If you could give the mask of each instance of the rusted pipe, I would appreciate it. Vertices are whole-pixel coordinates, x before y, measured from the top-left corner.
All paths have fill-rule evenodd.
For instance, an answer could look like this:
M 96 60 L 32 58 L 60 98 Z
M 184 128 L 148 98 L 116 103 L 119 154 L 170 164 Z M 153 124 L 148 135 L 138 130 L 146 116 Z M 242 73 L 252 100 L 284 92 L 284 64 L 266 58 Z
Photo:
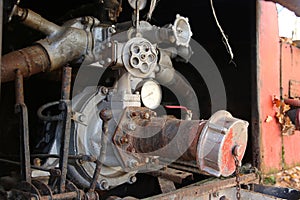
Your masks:
M 19 17 L 23 24 L 24 24 L 29 27 L 41 32 L 47 35 L 50 35 L 60 31 L 61 29 L 61 27 L 45 19 L 38 14 L 29 9 L 25 9 L 23 8 L 17 7 L 16 12 L 13 14 Z
M 50 63 L 47 52 L 44 49 L 44 48 L 39 45 L 36 45 L 29 47 L 16 51 L 7 54 L 2 57 L 1 78 L 1 83 L 11 81 L 15 79 L 15 72 L 18 68 L 22 74 L 25 78 L 37 73 L 46 71 L 50 69 Z
M 62 100 L 69 100 L 70 98 L 71 85 L 72 77 L 72 69 L 71 67 L 67 65 L 67 66 L 63 68 L 63 79 L 62 77 L 63 83 L 62 81 L 61 96 Z
M 296 99 L 284 99 L 284 103 L 285 103 L 292 106 L 299 107 L 300 107 L 300 100 Z
M 19 71 L 21 70 L 16 70 L 16 74 L 15 89 L 16 99 L 16 103 L 17 105 L 24 104 L 24 97 L 23 80 L 23 76 L 21 72 Z
M 79 195 L 78 196 L 78 192 L 74 191 L 70 192 L 57 194 L 55 194 L 51 196 L 43 196 L 38 199 L 43 200 L 50 200 L 48 199 L 57 200 L 64 200 L 73 199 L 77 199 Z
M 68 23 L 64 26 L 60 27 L 49 21 L 48 21 L 32 11 L 17 7 L 16 12 L 13 14 L 20 17 L 24 24 L 32 28 L 44 33 L 49 36 L 45 39 L 37 41 L 38 45 L 15 51 L 3 56 L 1 73 L 1 82 L 6 82 L 14 80 L 14 71 L 19 68 L 25 78 L 33 74 L 46 71 L 51 71 L 60 68 L 69 62 L 76 60 L 80 58 L 87 53 L 87 48 L 91 46 L 92 34 L 77 28 L 70 27 Z
M 153 124 L 159 124 L 159 123 L 163 126 L 160 132 L 150 137 L 142 138 L 144 137 L 136 137 L 132 138 L 132 145 L 137 153 L 150 153 L 155 152 L 155 156 L 156 155 L 170 159 L 176 159 L 180 157 L 182 160 L 189 161 L 195 161 L 197 156 L 197 144 L 202 130 L 206 122 L 202 122 L 199 120 L 180 120 L 172 118 L 168 119 L 164 122 L 164 120 L 158 118 L 158 122 L 153 122 Z M 145 129 L 145 132 L 153 130 L 153 126 L 146 126 L 142 128 Z M 164 148 L 168 145 L 168 148 Z M 178 155 L 182 155 L 181 157 Z
M 174 161 L 179 159 L 182 161 L 195 161 L 200 173 L 212 175 L 217 177 L 222 176 L 226 177 L 230 175 L 235 171 L 236 167 L 232 152 L 236 148 L 238 156 L 238 160 L 241 161 L 245 153 L 247 142 L 247 132 L 248 122 L 235 118 L 229 113 L 222 110 L 215 113 L 207 121 L 193 120 L 181 120 L 177 119 L 172 116 L 155 117 L 155 114 L 145 109 L 140 109 L 132 107 L 122 116 L 122 126 L 117 129 L 114 138 L 114 142 L 119 148 L 121 155 L 126 156 L 125 152 L 132 156 L 132 152 L 145 158 L 147 155 L 151 163 L 156 163 L 155 155 L 164 160 Z M 141 159 L 134 165 L 129 165 L 135 161 L 130 159 L 128 166 L 132 168 L 142 164 L 143 160 Z

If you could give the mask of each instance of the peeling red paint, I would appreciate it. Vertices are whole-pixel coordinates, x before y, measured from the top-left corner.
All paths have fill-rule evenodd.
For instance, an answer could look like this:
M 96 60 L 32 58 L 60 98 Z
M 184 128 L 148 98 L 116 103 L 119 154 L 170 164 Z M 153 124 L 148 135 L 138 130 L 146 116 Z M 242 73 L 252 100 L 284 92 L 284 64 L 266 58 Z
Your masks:
M 288 136 L 281 136 L 280 127 L 279 123 L 275 120 L 269 121 L 268 123 L 264 120 L 268 116 L 275 118 L 275 112 L 272 103 L 272 95 L 280 97 L 280 63 L 281 61 L 282 73 L 282 98 L 288 98 L 289 84 L 289 80 L 296 80 L 300 81 L 300 49 L 294 46 L 287 44 L 282 44 L 282 50 L 280 46 L 278 31 L 277 11 L 274 3 L 260 0 L 258 3 L 258 26 L 258 43 L 258 64 L 257 68 L 258 72 L 258 100 L 260 123 L 260 132 L 261 144 L 260 142 L 261 164 L 260 169 L 265 173 L 271 172 L 275 170 L 279 170 L 287 166 L 291 167 L 300 163 L 300 158 L 297 152 L 300 152 L 300 132 L 296 131 L 294 135 Z
M 223 152 L 221 159 L 222 167 L 221 171 L 224 172 L 231 172 L 235 170 L 235 165 L 234 158 L 232 152 L 233 149 L 232 148 L 234 145 L 233 135 L 233 131 L 231 128 L 228 132 L 224 141 L 224 146 L 223 144 L 221 152 Z
M 281 142 L 281 135 L 279 125 L 275 119 L 268 123 L 263 120 L 268 116 L 275 118 L 275 111 L 273 110 L 272 97 L 274 95 L 279 96 L 280 91 L 279 76 L 279 57 L 280 53 L 279 48 L 278 26 L 276 5 L 272 2 L 268 2 L 261 0 L 258 3 L 258 43 L 258 64 L 257 68 L 258 72 L 258 98 L 259 114 L 260 132 L 261 144 L 260 142 L 261 164 L 260 169 L 264 172 L 268 172 L 275 169 L 281 169 L 281 157 L 282 153 Z

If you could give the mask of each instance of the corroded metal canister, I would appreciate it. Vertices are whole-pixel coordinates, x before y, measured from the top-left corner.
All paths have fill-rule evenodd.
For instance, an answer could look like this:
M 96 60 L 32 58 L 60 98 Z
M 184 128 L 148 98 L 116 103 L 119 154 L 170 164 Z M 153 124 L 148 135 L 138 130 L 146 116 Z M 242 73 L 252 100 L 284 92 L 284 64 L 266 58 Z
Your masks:
M 196 161 L 200 173 L 216 176 L 230 176 L 235 170 L 235 164 L 233 154 L 233 150 L 237 151 L 240 162 L 244 155 L 247 144 L 247 132 L 248 122 L 235 118 L 227 111 L 217 111 L 208 121 L 192 120 L 180 120 L 170 116 L 162 117 L 154 117 L 150 119 L 143 119 L 138 116 L 130 119 L 130 123 L 135 123 L 135 129 L 128 132 L 126 139 L 129 147 L 123 149 L 132 153 L 132 149 L 136 153 L 145 156 L 158 156 L 173 161 L 177 160 L 186 161 Z

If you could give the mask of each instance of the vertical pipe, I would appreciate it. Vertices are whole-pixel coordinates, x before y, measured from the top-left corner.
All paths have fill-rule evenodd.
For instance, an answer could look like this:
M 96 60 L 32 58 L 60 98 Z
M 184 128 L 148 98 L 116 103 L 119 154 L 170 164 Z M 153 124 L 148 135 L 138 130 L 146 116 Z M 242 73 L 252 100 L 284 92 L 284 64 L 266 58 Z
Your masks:
M 72 72 L 72 68 L 68 66 L 67 66 L 63 68 L 63 79 L 61 91 L 63 92 L 61 94 L 62 100 L 68 100 L 70 99 L 71 83 Z
M 23 80 L 23 76 L 20 70 L 16 70 L 16 79 L 15 83 L 16 87 L 15 85 L 16 102 L 17 105 L 24 104 L 24 93 Z
M 15 90 L 16 88 L 16 103 L 15 107 L 16 109 L 16 113 L 18 113 L 20 118 L 20 145 L 21 167 L 21 175 L 23 180 L 29 183 L 31 182 L 31 168 L 30 159 L 29 138 L 29 134 L 28 117 L 28 113 L 27 108 L 24 102 L 24 93 L 23 80 L 23 76 L 20 70 L 17 70 L 16 73 Z
M 63 113 L 63 121 L 61 143 L 60 154 L 61 158 L 59 162 L 59 167 L 61 171 L 61 175 L 59 183 L 59 193 L 61 193 L 65 192 L 65 186 L 66 180 L 67 170 L 69 151 L 70 136 L 71 128 L 71 111 L 72 113 L 71 106 L 70 97 L 71 83 L 71 79 L 72 71 L 71 67 L 67 66 L 63 69 L 62 87 L 61 98 L 60 110 L 61 109 Z

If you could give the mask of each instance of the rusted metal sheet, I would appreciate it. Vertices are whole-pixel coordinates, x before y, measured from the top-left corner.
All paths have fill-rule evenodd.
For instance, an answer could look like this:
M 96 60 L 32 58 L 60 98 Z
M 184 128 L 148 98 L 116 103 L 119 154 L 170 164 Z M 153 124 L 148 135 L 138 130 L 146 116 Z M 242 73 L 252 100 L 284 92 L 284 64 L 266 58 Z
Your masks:
M 206 194 L 213 193 L 223 189 L 235 186 L 236 184 L 235 178 L 229 178 L 231 179 L 227 179 L 223 180 L 219 179 L 212 181 L 211 181 L 204 183 L 198 183 L 188 186 L 184 188 L 178 189 L 175 191 L 164 194 L 158 195 L 153 197 L 147 198 L 145 199 L 158 200 L 167 200 L 171 199 L 175 200 L 184 199 L 196 199 Z M 258 182 L 258 179 L 256 174 L 249 174 L 241 176 L 241 182 L 242 184 L 246 184 Z
M 34 74 L 45 71 L 50 67 L 50 62 L 47 54 L 45 50 L 39 45 L 34 45 L 36 46 L 29 47 L 16 51 L 7 54 L 3 56 L 2 57 L 1 78 L 1 82 L 7 82 L 15 79 L 15 70 L 18 68 L 24 77 L 28 77 Z

